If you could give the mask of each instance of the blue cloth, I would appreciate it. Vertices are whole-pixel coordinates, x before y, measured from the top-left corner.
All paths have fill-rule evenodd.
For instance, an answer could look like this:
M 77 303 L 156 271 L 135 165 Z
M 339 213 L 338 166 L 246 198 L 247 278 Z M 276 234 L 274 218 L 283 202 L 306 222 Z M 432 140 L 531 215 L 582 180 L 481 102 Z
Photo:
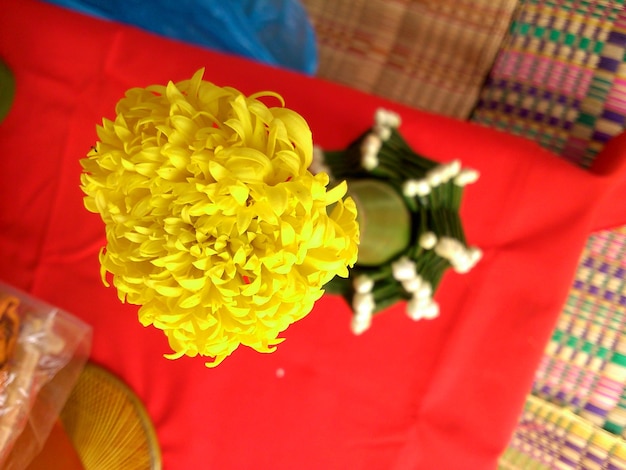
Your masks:
M 221 51 L 244 56 L 262 62 L 314 75 L 318 63 L 316 39 L 312 26 L 304 9 L 298 0 L 230 0 L 226 1 L 206 0 L 46 0 L 51 3 L 98 17 L 133 25 L 158 34 Z

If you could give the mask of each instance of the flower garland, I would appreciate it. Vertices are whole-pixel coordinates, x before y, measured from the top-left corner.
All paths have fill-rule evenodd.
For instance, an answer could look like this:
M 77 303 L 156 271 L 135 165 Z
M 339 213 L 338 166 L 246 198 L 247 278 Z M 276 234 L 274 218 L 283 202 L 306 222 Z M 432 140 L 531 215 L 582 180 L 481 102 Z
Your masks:
M 309 173 L 313 149 L 310 129 L 301 116 L 285 107 L 281 97 L 270 92 L 246 96 L 232 88 L 217 86 L 203 80 L 203 69 L 187 81 L 130 89 L 116 107 L 116 117 L 97 127 L 99 140 L 82 163 L 81 181 L 87 210 L 100 214 L 105 224 L 106 246 L 100 253 L 102 281 L 108 286 L 107 273 L 111 273 L 120 300 L 141 306 L 138 313 L 140 322 L 163 330 L 174 353 L 165 357 L 175 359 L 184 355 L 213 357 L 209 367 L 219 364 L 242 343 L 260 352 L 271 352 L 282 340 L 277 336 L 291 324 L 305 316 L 324 292 L 323 286 L 336 276 L 347 277 L 357 258 L 359 235 L 354 201 L 346 193 L 345 181 L 328 190 L 329 175 Z M 281 107 L 268 107 L 260 100 L 266 96 L 279 99 Z
M 398 232 L 405 228 L 391 227 L 389 235 L 393 240 L 378 239 L 376 262 L 371 263 L 360 256 L 348 279 L 334 279 L 327 287 L 328 291 L 343 295 L 351 305 L 353 310 L 352 329 L 355 334 L 361 334 L 371 326 L 373 315 L 398 302 L 406 301 L 406 313 L 412 320 L 433 319 L 439 315 L 439 306 L 433 297 L 445 272 L 450 268 L 459 273 L 468 273 L 482 257 L 482 250 L 467 245 L 459 213 L 464 186 L 477 182 L 479 174 L 475 169 L 462 168 L 460 160 L 440 164 L 414 152 L 397 131 L 401 121 L 398 114 L 379 108 L 375 113 L 373 126 L 345 150 L 324 152 L 320 147 L 313 150 L 314 160 L 312 168 L 324 171 L 335 178 L 348 180 L 348 188 L 379 185 L 383 183 L 401 196 L 410 215 L 406 245 L 380 261 L 380 253 L 390 246 L 397 247 Z M 361 254 L 365 254 L 366 241 L 370 243 L 367 232 L 363 226 Z M 396 212 L 396 219 L 402 219 L 401 211 Z M 360 211 L 360 215 L 367 216 L 367 211 Z

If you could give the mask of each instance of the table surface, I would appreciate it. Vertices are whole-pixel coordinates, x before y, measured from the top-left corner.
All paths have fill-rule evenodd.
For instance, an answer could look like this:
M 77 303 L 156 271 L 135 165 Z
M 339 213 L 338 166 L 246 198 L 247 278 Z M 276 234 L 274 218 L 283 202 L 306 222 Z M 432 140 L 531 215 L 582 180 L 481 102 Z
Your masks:
M 36 0 L 5 0 L 0 21 L 0 55 L 15 73 L 17 86 L 14 107 L 0 127 L 0 278 L 87 321 L 94 329 L 92 358 L 127 382 L 145 404 L 157 430 L 165 469 L 232 468 L 492 469 L 514 430 L 534 373 L 569 290 L 584 242 L 593 230 L 626 223 L 626 208 L 615 195 L 626 193 L 616 182 L 625 176 L 626 141 L 621 137 L 610 143 L 591 174 L 570 165 L 530 142 L 479 126 L 414 110 L 319 80 L 161 38 L 124 25 L 90 18 Z M 79 186 L 80 161 L 96 140 L 95 126 L 104 117 L 113 117 L 115 103 L 129 87 L 182 80 L 205 66 L 205 79 L 249 93 L 273 89 L 308 120 L 316 142 L 326 148 L 342 148 L 370 125 L 375 108 L 382 106 L 398 111 L 404 120 L 401 131 L 415 149 L 440 162 L 457 158 L 482 172 L 481 180 L 467 190 L 462 210 L 469 242 L 484 249 L 484 260 L 468 275 L 447 274 L 437 294 L 442 316 L 433 321 L 410 322 L 400 304 L 374 319 L 372 330 L 355 337 L 349 329 L 351 311 L 341 298 L 325 296 L 309 315 L 283 332 L 284 341 L 273 354 L 260 354 L 242 346 L 213 371 L 205 368 L 201 358 L 166 361 L 167 341 L 160 331 L 139 325 L 136 306 L 120 304 L 114 290 L 101 285 L 97 255 L 104 242 L 104 227 L 98 216 L 85 211 Z

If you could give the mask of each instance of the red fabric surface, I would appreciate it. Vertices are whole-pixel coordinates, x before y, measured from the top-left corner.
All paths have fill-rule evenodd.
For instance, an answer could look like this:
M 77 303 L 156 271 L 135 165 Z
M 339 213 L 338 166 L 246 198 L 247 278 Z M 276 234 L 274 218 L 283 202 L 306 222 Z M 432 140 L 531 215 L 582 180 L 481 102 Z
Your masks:
M 82 318 L 94 326 L 93 360 L 121 376 L 141 398 L 156 426 L 165 469 L 238 468 L 309 469 L 492 469 L 512 434 L 537 365 L 568 292 L 581 250 L 590 231 L 626 222 L 626 206 L 616 195 L 626 195 L 618 180 L 624 180 L 625 139 L 621 137 L 604 152 L 594 175 L 576 168 L 527 141 L 478 126 L 416 111 L 335 85 L 159 38 L 126 26 L 90 18 L 32 0 L 4 0 L 0 24 L 0 54 L 16 75 L 17 91 L 13 109 L 0 127 L 0 278 Z M 484 260 L 468 275 L 447 274 L 437 295 L 443 314 L 435 321 L 414 323 L 407 318 L 401 305 L 374 319 L 373 328 L 358 338 L 349 331 L 350 311 L 340 298 L 325 296 L 310 315 L 288 329 L 276 353 L 263 355 L 242 347 L 215 370 L 205 369 L 202 358 L 166 361 L 167 341 L 157 329 L 141 327 L 136 318 L 137 307 L 119 304 L 115 292 L 100 283 L 97 254 L 105 239 L 100 217 L 84 210 L 79 185 L 80 161 L 96 139 L 95 124 L 114 114 L 114 105 L 127 88 L 189 78 L 199 67 L 206 67 L 205 79 L 245 91 L 275 90 L 310 122 L 316 142 L 327 148 L 343 147 L 369 126 L 374 110 L 382 105 L 402 113 L 402 132 L 418 151 L 442 161 L 458 158 L 483 173 L 480 182 L 468 188 L 462 208 L 469 242 L 484 248 Z

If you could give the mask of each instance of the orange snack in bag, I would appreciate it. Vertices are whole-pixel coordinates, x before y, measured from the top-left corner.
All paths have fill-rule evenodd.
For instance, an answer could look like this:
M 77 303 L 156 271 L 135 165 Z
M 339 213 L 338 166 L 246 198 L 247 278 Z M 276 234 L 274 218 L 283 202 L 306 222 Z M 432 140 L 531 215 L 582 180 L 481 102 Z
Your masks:
M 18 307 L 21 301 L 16 297 L 0 294 L 0 371 L 6 371 L 9 362 L 15 350 L 20 327 L 20 318 L 18 314 Z

